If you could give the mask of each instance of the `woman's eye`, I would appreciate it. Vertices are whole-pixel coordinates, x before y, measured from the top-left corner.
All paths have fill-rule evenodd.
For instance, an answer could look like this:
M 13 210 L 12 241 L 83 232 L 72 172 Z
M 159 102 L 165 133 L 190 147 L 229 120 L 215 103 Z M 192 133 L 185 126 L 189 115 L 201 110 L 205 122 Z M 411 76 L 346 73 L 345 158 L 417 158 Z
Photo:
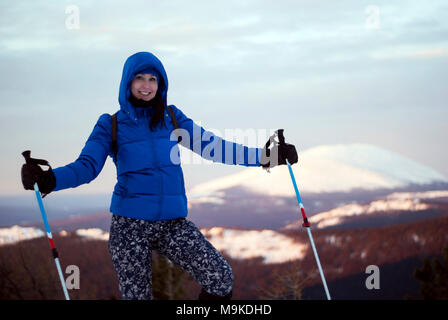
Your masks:
M 150 81 L 156 81 L 156 78 L 151 78 Z

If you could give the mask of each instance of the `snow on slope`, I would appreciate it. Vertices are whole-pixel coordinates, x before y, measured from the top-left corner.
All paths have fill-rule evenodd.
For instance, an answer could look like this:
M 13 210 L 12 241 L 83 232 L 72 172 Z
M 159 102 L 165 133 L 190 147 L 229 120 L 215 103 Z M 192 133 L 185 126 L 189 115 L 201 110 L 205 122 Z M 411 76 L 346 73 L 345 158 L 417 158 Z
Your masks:
M 336 192 L 340 191 L 347 192 L 353 189 L 361 188 L 368 190 L 402 187 L 411 184 L 427 184 L 439 181 L 447 182 L 446 177 L 434 170 L 395 153 L 371 145 L 359 144 L 352 144 L 348 145 L 331 145 L 315 147 L 299 153 L 299 162 L 292 167 L 300 192 Z M 226 189 L 238 186 L 246 187 L 251 191 L 268 195 L 295 196 L 287 166 L 274 167 L 269 174 L 260 168 L 249 168 L 236 174 L 217 179 L 198 185 L 192 189 L 190 193 L 192 202 L 199 201 L 204 196 L 210 197 L 219 203 L 216 193 Z
M 83 237 L 90 239 L 101 240 L 108 241 L 109 239 L 109 233 L 102 230 L 98 228 L 91 228 L 87 229 L 78 229 L 76 232 L 77 235 Z
M 290 238 L 277 232 L 270 230 L 237 230 L 215 227 L 210 229 L 201 229 L 201 231 L 217 249 L 225 252 L 231 257 L 235 259 L 248 259 L 257 257 L 261 257 L 265 263 L 280 263 L 292 260 L 302 259 L 307 249 L 307 244 L 296 243 Z M 22 240 L 45 236 L 44 232 L 35 228 L 24 228 L 17 226 L 0 229 L 0 245 L 17 242 Z M 90 228 L 88 229 L 77 229 L 76 234 L 88 240 L 88 239 L 108 241 L 109 237 L 109 233 L 97 228 Z M 60 235 L 66 235 L 65 230 Z
M 340 207 L 324 212 L 319 213 L 309 218 L 310 223 L 317 228 L 324 228 L 337 225 L 343 222 L 345 218 L 358 215 L 370 215 L 381 212 L 400 211 L 418 211 L 430 209 L 431 205 L 421 202 L 421 200 L 428 199 L 443 198 L 448 197 L 448 191 L 428 191 L 426 192 L 396 192 L 389 195 L 383 199 L 377 200 L 364 205 L 356 203 L 344 205 Z M 293 229 L 298 228 L 301 226 L 297 221 L 285 227 L 285 229 Z
M 302 259 L 307 249 L 307 245 L 294 242 L 291 238 L 271 230 L 237 230 L 216 227 L 209 229 L 201 229 L 201 231 L 218 250 L 224 251 L 231 257 L 235 259 L 248 259 L 258 257 L 263 258 L 264 263 L 281 263 L 291 260 Z M 91 239 L 108 240 L 110 234 L 94 227 L 90 229 L 80 229 L 76 231 L 77 235 Z
M 262 257 L 264 263 L 268 264 L 275 263 L 280 263 L 303 258 L 307 249 L 308 245 L 295 242 L 290 238 L 272 230 L 239 230 L 227 229 L 219 227 L 215 227 L 210 229 L 201 229 L 201 231 L 218 250 L 224 251 L 231 257 L 235 259 L 249 259 L 257 257 Z
M 41 230 L 36 228 L 30 227 L 21 227 L 17 225 L 7 228 L 0 228 L 0 245 L 12 244 L 13 243 L 24 240 L 36 238 L 45 236 L 45 233 Z

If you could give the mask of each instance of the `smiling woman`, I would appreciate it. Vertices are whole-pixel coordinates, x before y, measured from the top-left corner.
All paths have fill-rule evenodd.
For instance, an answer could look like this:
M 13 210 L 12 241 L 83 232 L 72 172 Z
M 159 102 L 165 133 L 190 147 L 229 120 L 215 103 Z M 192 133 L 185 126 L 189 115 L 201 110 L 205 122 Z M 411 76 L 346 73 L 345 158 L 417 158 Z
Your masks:
M 226 164 L 260 167 L 271 167 L 282 163 L 279 158 L 291 153 L 279 151 L 266 156 L 268 144 L 263 148 L 251 148 L 227 141 L 197 125 L 176 106 L 167 104 L 168 78 L 161 61 L 150 52 L 138 52 L 127 59 L 124 65 L 119 91 L 120 110 L 115 113 L 114 118 L 109 114 L 101 115 L 78 159 L 71 164 L 46 171 L 25 167 L 29 172 L 21 178 L 26 190 L 37 182 L 40 190 L 47 193 L 75 187 L 92 181 L 99 175 L 108 156 L 112 157 L 117 169 L 117 182 L 112 196 L 110 210 L 113 214 L 110 228 L 109 249 L 118 279 L 118 283 L 123 299 L 152 299 L 152 251 L 156 250 L 189 273 L 203 287 L 198 299 L 211 300 L 226 300 L 231 298 L 234 278 L 231 266 L 220 253 L 204 236 L 192 221 L 187 220 L 188 206 L 181 164 L 173 161 L 171 154 L 178 154 L 178 143 L 207 159 Z M 178 142 L 169 138 L 176 127 L 188 133 L 189 138 Z M 297 162 L 297 154 L 295 150 L 288 160 Z M 221 156 L 215 158 L 208 149 L 215 151 Z M 113 141 L 117 148 L 114 153 Z M 232 152 L 238 149 L 242 152 Z
M 157 69 L 153 67 L 145 67 L 133 77 L 129 86 L 129 101 L 133 106 L 139 110 L 149 110 L 153 115 L 150 121 L 150 128 L 152 132 L 160 123 L 164 123 L 165 104 L 161 94 L 165 89 L 167 87 L 165 83 L 167 82 Z
M 152 100 L 155 96 L 158 88 L 158 84 L 156 76 L 152 74 L 137 74 L 131 84 L 131 92 L 135 98 L 145 100 L 143 101 L 148 101 Z

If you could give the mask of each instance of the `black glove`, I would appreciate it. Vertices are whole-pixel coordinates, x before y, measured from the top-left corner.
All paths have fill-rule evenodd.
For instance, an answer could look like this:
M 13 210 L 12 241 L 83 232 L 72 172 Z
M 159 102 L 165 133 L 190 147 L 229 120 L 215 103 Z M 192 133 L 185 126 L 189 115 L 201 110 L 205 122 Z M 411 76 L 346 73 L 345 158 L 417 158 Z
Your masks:
M 43 194 L 42 198 L 49 194 L 56 186 L 56 179 L 51 167 L 46 160 L 36 159 L 30 158 L 30 151 L 26 151 L 22 153 L 26 160 L 26 164 L 22 165 L 21 174 L 22 183 L 26 191 L 27 190 L 34 190 L 34 184 L 37 182 L 39 189 L 39 191 Z M 38 164 L 50 166 L 46 172 Z
M 274 167 L 278 165 L 286 165 L 286 158 L 291 165 L 298 162 L 298 155 L 296 149 L 294 145 L 285 143 L 283 133 L 283 129 L 278 129 L 274 135 L 269 138 L 263 149 L 261 162 L 262 168 L 266 169 Z M 278 136 L 279 142 L 277 143 L 274 139 L 275 136 Z M 274 145 L 270 150 L 269 147 L 272 142 Z

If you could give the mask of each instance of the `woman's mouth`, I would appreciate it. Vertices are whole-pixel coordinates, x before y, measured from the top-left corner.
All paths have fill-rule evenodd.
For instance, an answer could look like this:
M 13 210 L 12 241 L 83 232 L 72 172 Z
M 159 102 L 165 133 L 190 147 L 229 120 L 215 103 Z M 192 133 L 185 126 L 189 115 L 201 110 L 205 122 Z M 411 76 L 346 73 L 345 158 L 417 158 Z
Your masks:
M 146 96 L 150 95 L 150 92 L 138 91 L 139 93 L 140 94 L 144 96 Z

